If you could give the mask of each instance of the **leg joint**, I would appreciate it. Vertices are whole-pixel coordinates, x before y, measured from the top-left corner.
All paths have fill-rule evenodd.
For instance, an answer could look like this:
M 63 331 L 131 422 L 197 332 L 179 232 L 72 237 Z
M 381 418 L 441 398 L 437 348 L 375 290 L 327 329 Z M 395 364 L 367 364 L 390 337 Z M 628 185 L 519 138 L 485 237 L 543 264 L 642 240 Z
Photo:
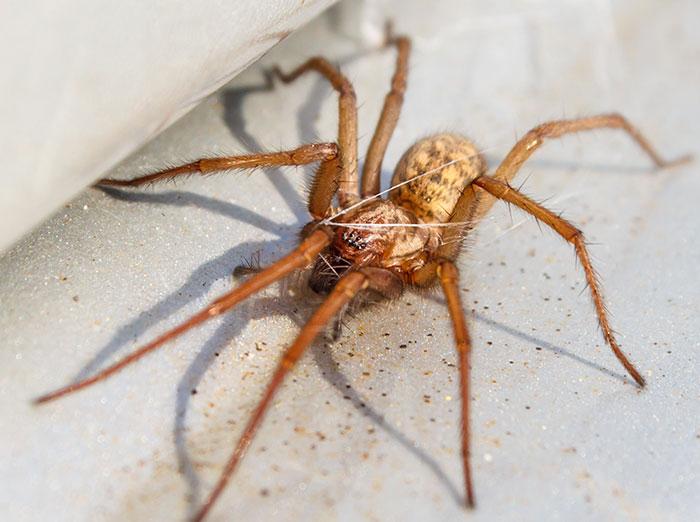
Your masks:
M 280 364 L 284 369 L 288 371 L 292 369 L 296 363 L 296 358 L 292 356 L 289 354 L 285 354 L 282 359 L 280 363 Z
M 456 267 L 452 261 L 445 259 L 441 259 L 438 263 L 436 270 L 437 275 L 440 280 L 444 282 L 454 282 L 458 281 L 458 272 Z

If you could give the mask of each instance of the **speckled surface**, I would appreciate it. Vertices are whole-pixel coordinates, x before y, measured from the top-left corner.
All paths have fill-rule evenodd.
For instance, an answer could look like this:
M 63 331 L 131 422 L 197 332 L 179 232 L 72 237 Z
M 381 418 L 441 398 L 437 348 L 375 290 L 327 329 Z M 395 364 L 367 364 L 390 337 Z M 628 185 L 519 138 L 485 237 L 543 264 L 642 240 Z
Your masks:
M 621 343 L 650 383 L 642 393 L 633 386 L 603 342 L 571 248 L 518 213 L 496 206 L 462 258 L 464 298 L 473 337 L 473 451 L 478 510 L 467 514 L 459 507 L 462 493 L 455 355 L 442 297 L 410 295 L 351 319 L 338 343 L 316 342 L 282 390 L 246 458 L 210 520 L 692 520 L 700 517 L 697 498 L 700 463 L 699 309 L 700 213 L 696 204 L 700 186 L 697 163 L 668 172 L 651 172 L 647 161 L 624 136 L 601 131 L 546 146 L 523 170 L 524 190 L 561 211 L 586 231 Z M 0 394 L 1 428 L 0 503 L 4 520 L 183 520 L 200 505 L 216 479 L 282 348 L 291 341 L 312 306 L 277 286 L 94 388 L 37 409 L 29 399 L 103 366 L 188 316 L 232 285 L 231 269 L 257 252 L 265 264 L 290 249 L 306 216 L 302 198 L 306 171 L 286 169 L 250 175 L 224 175 L 129 193 L 85 192 L 0 259 Z M 320 51 L 341 64 L 356 86 L 360 103 L 361 148 L 366 146 L 389 82 L 393 52 L 374 52 L 361 34 L 351 38 L 352 24 L 383 9 L 415 43 L 405 110 L 387 156 L 385 178 L 404 149 L 427 132 L 464 131 L 483 147 L 492 165 L 504 155 L 516 136 L 545 119 L 617 110 L 631 117 L 666 155 L 694 152 L 698 157 L 700 48 L 695 25 L 700 13 L 695 2 L 582 1 L 509 1 L 490 8 L 483 2 L 444 1 L 426 11 L 418 1 L 338 8 L 308 26 L 110 174 L 125 177 L 206 154 L 286 147 L 335 136 L 335 97 L 313 76 L 286 87 L 264 88 L 263 68 L 277 62 L 288 68 Z

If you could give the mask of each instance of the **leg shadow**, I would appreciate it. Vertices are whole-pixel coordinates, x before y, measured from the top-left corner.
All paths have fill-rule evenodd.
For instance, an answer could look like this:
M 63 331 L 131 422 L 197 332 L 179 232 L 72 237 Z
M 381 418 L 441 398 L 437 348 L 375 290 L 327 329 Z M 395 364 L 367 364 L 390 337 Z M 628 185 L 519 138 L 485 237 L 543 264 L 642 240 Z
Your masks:
M 624 383 L 628 382 L 628 379 L 623 375 L 582 357 L 554 344 L 487 317 L 477 312 L 472 312 L 473 317 L 478 321 L 486 324 L 496 329 L 504 332 L 529 344 L 538 346 L 555 354 L 560 355 L 615 379 Z M 444 298 L 435 294 L 426 294 L 425 297 L 435 302 L 446 306 Z
M 119 328 L 112 338 L 77 374 L 73 382 L 81 380 L 93 374 L 109 359 L 116 353 L 154 326 L 168 319 L 187 306 L 191 302 L 207 296 L 214 281 L 230 277 L 234 267 L 244 259 L 263 249 L 274 248 L 287 242 L 275 241 L 245 242 L 230 249 L 225 253 L 203 264 L 192 273 L 186 282 L 156 304 L 141 312 L 133 319 Z
M 326 346 L 318 346 L 313 351 L 314 359 L 321 370 L 324 378 L 330 384 L 343 396 L 348 397 L 352 404 L 360 414 L 369 419 L 429 469 L 444 486 L 457 504 L 463 504 L 463 498 L 461 493 L 434 458 L 416 446 L 414 442 L 396 428 L 387 422 L 385 418 L 372 407 L 367 400 L 354 389 L 347 377 L 338 370 L 338 362 L 333 358 L 330 347 Z
M 264 84 L 253 86 L 249 86 L 231 89 L 223 92 L 221 96 L 224 107 L 224 121 L 232 134 L 237 139 L 247 148 L 248 152 L 257 152 L 265 150 L 261 143 L 246 129 L 246 124 L 243 114 L 243 102 L 247 96 L 257 93 L 269 92 L 274 89 L 271 72 L 264 72 Z M 278 167 L 276 169 L 265 169 L 263 173 L 281 196 L 289 209 L 295 216 L 298 222 L 304 222 L 309 218 L 305 207 L 302 203 L 298 192 L 287 176 Z
M 250 320 L 268 318 L 287 309 L 286 303 L 281 298 L 261 298 L 251 303 L 243 304 L 239 309 L 239 315 L 246 319 L 227 320 L 221 324 L 210 338 L 200 350 L 181 378 L 177 386 L 173 433 L 179 471 L 183 476 L 187 486 L 188 519 L 192 518 L 201 507 L 203 499 L 201 482 L 196 470 L 192 456 L 187 443 L 187 415 L 193 395 L 192 390 L 196 389 L 206 373 L 218 356 L 229 349 L 231 341 L 239 336 Z
M 107 187 L 96 187 L 110 197 L 117 200 L 134 203 L 143 203 L 181 207 L 198 207 L 219 215 L 253 226 L 282 238 L 297 225 L 281 225 L 262 215 L 238 205 L 190 192 L 178 191 L 154 192 L 139 192 L 127 190 L 123 190 Z

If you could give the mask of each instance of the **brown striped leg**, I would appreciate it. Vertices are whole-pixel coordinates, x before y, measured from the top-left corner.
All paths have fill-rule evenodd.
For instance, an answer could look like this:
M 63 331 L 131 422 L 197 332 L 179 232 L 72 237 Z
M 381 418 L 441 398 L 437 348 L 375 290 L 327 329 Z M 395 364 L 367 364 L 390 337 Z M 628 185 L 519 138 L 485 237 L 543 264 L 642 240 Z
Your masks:
M 295 269 L 302 268 L 312 263 L 316 255 L 324 249 L 329 243 L 329 237 L 327 233 L 321 230 L 317 230 L 301 243 L 299 247 L 283 258 L 249 279 L 233 290 L 224 294 L 198 313 L 144 346 L 93 376 L 69 385 L 35 399 L 35 404 L 41 404 L 80 390 L 105 379 L 160 347 L 166 342 L 179 336 L 198 325 L 229 310 L 246 298 L 284 277 Z
M 552 228 L 567 241 L 573 244 L 577 255 L 584 270 L 586 280 L 590 289 L 600 325 L 605 339 L 620 362 L 641 388 L 645 383 L 643 378 L 619 348 L 607 318 L 607 314 L 598 278 L 592 266 L 582 232 L 567 221 L 540 205 L 510 186 L 506 182 L 487 176 L 482 176 L 472 182 L 497 198 L 517 206 Z
M 507 183 L 511 181 L 527 159 L 548 139 L 559 138 L 565 135 L 585 131 L 600 129 L 618 129 L 624 131 L 647 155 L 657 168 L 666 168 L 674 166 L 690 161 L 691 157 L 688 154 L 673 160 L 666 160 L 661 157 L 644 135 L 623 116 L 615 113 L 565 120 L 558 120 L 544 123 L 537 126 L 525 134 L 516 144 L 501 163 L 493 175 L 493 177 Z M 475 214 L 477 220 L 486 213 L 496 200 L 490 197 L 482 197 Z
M 386 45 L 395 45 L 397 49 L 397 56 L 395 70 L 391 83 L 391 90 L 386 96 L 383 108 L 376 129 L 369 146 L 363 169 L 361 197 L 365 198 L 376 195 L 380 190 L 381 167 L 388 144 L 394 131 L 399 118 L 407 83 L 408 63 L 411 47 L 410 39 L 404 36 L 393 36 L 388 25 Z
M 465 506 L 469 508 L 475 507 L 475 500 L 472 483 L 472 477 L 470 463 L 470 422 L 469 417 L 470 395 L 470 361 L 471 343 L 459 294 L 458 279 L 459 275 L 456 266 L 450 261 L 444 261 L 438 265 L 437 271 L 446 299 L 453 326 L 454 334 L 459 360 L 461 403 L 461 428 L 463 469 L 465 488 Z
M 308 71 L 316 71 L 326 78 L 339 95 L 338 142 L 340 149 L 339 157 L 341 174 L 338 190 L 339 203 L 344 207 L 348 206 L 357 200 L 359 195 L 358 174 L 358 161 L 357 142 L 358 136 L 356 96 L 352 84 L 339 70 L 322 57 L 313 57 L 290 73 L 286 74 L 276 67 L 272 70 L 283 82 L 288 83 L 293 81 Z
M 295 365 L 306 349 L 329 320 L 361 290 L 367 286 L 367 277 L 359 272 L 351 272 L 341 278 L 325 301 L 315 312 L 299 333 L 293 344 L 287 349 L 277 367 L 260 401 L 251 416 L 245 429 L 213 490 L 200 510 L 194 518 L 197 522 L 203 520 L 224 489 L 253 439 L 262 420 L 272 400 L 287 374 Z
M 333 196 L 337 188 L 339 173 L 339 162 L 338 145 L 334 143 L 317 143 L 304 145 L 293 150 L 216 158 L 205 158 L 186 164 L 160 171 L 130 180 L 102 179 L 96 183 L 100 186 L 135 187 L 172 179 L 180 176 L 196 174 L 207 175 L 222 171 L 283 166 L 297 166 L 320 162 L 311 190 L 308 206 L 310 212 L 315 219 L 322 219 L 330 207 Z

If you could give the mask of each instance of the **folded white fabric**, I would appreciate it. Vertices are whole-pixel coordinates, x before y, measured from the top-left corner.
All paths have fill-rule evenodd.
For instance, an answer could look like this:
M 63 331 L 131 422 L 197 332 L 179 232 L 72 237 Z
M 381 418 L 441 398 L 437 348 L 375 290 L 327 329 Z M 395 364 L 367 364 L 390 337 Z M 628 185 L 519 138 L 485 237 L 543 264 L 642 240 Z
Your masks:
M 2 159 L 0 201 L 0 251 L 131 152 L 190 110 L 204 97 L 216 90 L 283 38 L 336 0 L 265 0 L 150 2 L 123 0 L 119 2 L 97 2 L 89 0 L 35 0 L 31 2 L 10 1 L 0 18 L 0 153 Z

